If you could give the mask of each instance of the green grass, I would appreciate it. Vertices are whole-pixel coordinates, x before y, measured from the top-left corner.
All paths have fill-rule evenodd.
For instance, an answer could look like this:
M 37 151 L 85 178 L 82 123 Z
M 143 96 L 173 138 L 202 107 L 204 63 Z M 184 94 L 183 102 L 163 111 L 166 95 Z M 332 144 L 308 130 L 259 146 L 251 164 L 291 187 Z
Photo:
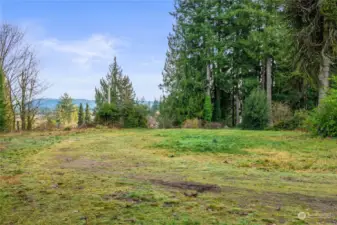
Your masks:
M 303 133 L 289 132 L 225 130 L 95 130 L 80 132 L 28 133 L 21 135 L 0 135 L 0 224 L 318 224 L 335 224 L 337 216 L 337 191 L 337 147 L 335 139 L 323 139 L 313 138 Z M 308 216 L 303 222 L 296 217 L 299 212 L 305 212 Z

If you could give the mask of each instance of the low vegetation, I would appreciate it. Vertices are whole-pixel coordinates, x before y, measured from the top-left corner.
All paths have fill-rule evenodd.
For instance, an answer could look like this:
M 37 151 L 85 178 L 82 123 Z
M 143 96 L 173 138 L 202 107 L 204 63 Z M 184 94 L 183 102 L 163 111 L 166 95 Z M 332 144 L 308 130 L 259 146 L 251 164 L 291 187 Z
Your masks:
M 88 130 L 48 132 L 42 133 L 7 134 L 0 137 L 0 224 L 240 224 L 336 224 L 337 200 L 335 189 L 337 184 L 336 167 L 337 151 L 336 140 L 313 138 L 304 133 L 297 132 L 183 129 L 179 130 L 109 130 L 104 128 Z M 302 212 L 306 218 L 302 221 L 297 215 Z

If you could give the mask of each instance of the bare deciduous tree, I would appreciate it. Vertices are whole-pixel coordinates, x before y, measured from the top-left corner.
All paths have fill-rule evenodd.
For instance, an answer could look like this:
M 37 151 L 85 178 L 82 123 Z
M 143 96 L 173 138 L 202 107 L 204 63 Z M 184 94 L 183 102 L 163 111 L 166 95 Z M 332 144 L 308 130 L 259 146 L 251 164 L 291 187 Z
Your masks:
M 13 95 L 15 100 L 15 104 L 19 110 L 21 121 L 21 130 L 31 130 L 33 123 L 38 112 L 39 104 L 40 103 L 38 99 L 43 91 L 48 87 L 46 83 L 42 82 L 39 78 L 38 73 L 38 63 L 35 55 L 33 51 L 28 48 L 25 54 L 21 71 L 17 77 L 17 82 L 13 91 Z
M 32 48 L 24 42 L 24 34 L 18 27 L 8 24 L 2 24 L 0 27 L 0 64 L 5 74 L 7 83 L 6 84 L 10 93 L 11 108 L 14 115 L 17 110 L 19 112 L 21 120 L 21 129 L 32 129 L 32 125 L 38 111 L 39 103 L 37 99 L 47 87 L 47 85 L 39 79 L 38 72 L 38 62 L 35 54 Z M 15 127 L 15 118 L 13 121 L 13 130 Z

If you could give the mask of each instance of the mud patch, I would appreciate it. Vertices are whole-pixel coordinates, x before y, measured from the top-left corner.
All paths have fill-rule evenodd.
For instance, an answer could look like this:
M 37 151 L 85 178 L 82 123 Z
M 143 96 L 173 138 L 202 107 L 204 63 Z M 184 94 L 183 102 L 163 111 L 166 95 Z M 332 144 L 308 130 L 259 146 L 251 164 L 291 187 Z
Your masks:
M 188 182 L 184 181 L 178 182 L 168 181 L 153 179 L 152 179 L 149 181 L 153 184 L 180 189 L 185 190 L 191 190 L 196 191 L 200 193 L 207 192 L 220 192 L 221 190 L 219 186 L 212 184 L 205 184 L 193 182 Z
M 278 202 L 282 204 L 281 201 L 285 200 L 289 202 L 304 205 L 318 211 L 327 212 L 336 212 L 337 210 L 337 197 L 318 197 L 310 196 L 298 193 L 273 193 L 269 192 L 264 194 L 262 195 L 264 196 L 260 196 L 260 199 L 265 202 L 269 202 L 270 204 Z
M 295 206 L 299 205 L 310 208 L 310 209 L 322 212 L 328 212 L 332 213 L 336 216 L 337 206 L 337 196 L 322 197 L 320 196 L 312 196 L 299 193 L 291 193 L 271 192 L 267 191 L 262 194 L 250 189 L 242 188 L 239 187 L 235 189 L 232 187 L 222 187 L 221 190 L 231 194 L 235 193 L 237 202 L 243 207 L 250 203 L 254 204 L 258 203 L 265 206 L 266 205 L 273 207 L 277 211 L 282 211 L 283 206 L 289 207 L 290 205 Z

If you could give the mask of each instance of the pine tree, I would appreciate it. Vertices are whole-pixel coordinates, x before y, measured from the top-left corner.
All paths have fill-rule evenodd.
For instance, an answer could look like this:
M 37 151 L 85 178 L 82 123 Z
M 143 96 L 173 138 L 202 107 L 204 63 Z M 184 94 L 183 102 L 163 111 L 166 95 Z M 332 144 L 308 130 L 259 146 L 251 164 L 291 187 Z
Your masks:
M 255 88 L 262 87 L 268 94 L 268 106 L 271 110 L 272 101 L 286 101 L 295 109 L 302 107 L 314 98 L 314 92 L 310 87 L 310 83 L 306 77 L 294 75 L 292 64 L 293 44 L 290 38 L 289 26 L 284 19 L 284 2 L 277 0 L 246 0 L 226 1 L 222 0 L 200 1 L 191 1 L 177 0 L 172 15 L 176 21 L 168 38 L 168 48 L 163 75 L 163 82 L 160 86 L 166 96 L 163 107 L 176 124 L 181 124 L 184 120 L 192 118 L 205 118 L 205 96 L 209 99 L 212 112 L 212 120 L 217 121 L 232 121 L 233 127 L 241 122 L 243 102 Z M 271 121 L 271 115 L 269 113 L 269 121 Z
M 120 126 L 131 127 L 138 126 L 139 122 L 135 122 L 135 118 L 137 113 L 136 106 L 135 95 L 131 81 L 129 77 L 125 75 L 118 64 L 115 56 L 113 63 L 109 67 L 109 71 L 105 78 L 100 79 L 100 88 L 96 88 L 96 95 L 95 95 L 97 115 L 102 117 L 101 119 L 105 123 L 109 123 L 108 118 L 113 119 L 113 121 L 109 121 L 115 125 L 118 122 Z M 118 114 L 118 121 L 115 120 Z M 105 105 L 110 103 L 110 106 Z M 102 108 L 104 105 L 104 109 Z M 110 92 L 110 99 L 109 95 Z
M 84 123 L 84 112 L 82 103 L 80 103 L 78 114 L 78 125 L 79 127 L 83 125 Z
M 89 104 L 87 103 L 86 102 L 85 115 L 84 121 L 86 125 L 90 124 L 91 122 L 91 118 Z
M 72 122 L 72 121 L 76 121 L 77 123 L 77 115 L 75 115 L 76 111 L 76 109 L 73 103 L 73 101 L 71 97 L 66 93 L 61 96 L 58 104 L 57 105 L 56 110 L 57 120 L 62 124 L 68 124 Z
M 105 78 L 100 79 L 100 87 L 95 89 L 95 96 L 96 106 L 98 110 L 104 103 L 108 103 L 109 98 L 110 99 L 110 103 L 114 103 L 117 107 L 119 104 L 119 95 L 120 89 L 121 91 L 120 85 L 123 75 L 122 76 L 122 71 L 119 65 L 118 65 L 116 57 L 115 56 L 114 61 L 110 66 L 109 64 L 109 71 Z M 110 92 L 110 98 L 108 95 Z

